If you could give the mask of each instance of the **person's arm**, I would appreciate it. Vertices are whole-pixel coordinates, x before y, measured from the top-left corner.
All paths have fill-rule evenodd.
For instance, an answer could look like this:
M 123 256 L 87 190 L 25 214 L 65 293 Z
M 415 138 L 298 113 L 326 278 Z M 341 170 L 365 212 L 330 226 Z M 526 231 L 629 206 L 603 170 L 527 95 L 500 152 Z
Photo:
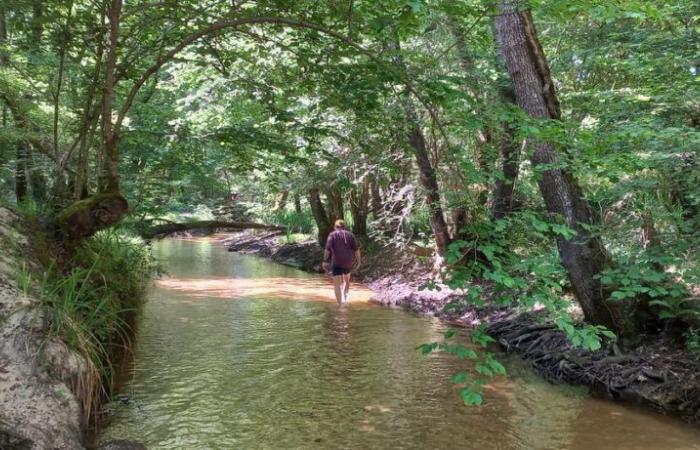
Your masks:
M 359 270 L 359 269 L 361 265 L 361 253 L 359 248 L 357 248 L 354 253 L 354 266 L 353 270 L 355 271 Z
M 330 262 L 331 252 L 327 249 L 325 249 L 324 252 L 322 266 L 323 270 L 327 272 L 329 268 Z

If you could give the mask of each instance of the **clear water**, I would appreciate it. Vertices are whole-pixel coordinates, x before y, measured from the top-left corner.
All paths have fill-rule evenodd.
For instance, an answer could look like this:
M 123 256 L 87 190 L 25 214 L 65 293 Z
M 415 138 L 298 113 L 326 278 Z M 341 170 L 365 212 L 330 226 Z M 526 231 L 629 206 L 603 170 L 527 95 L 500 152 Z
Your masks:
M 488 385 L 484 407 L 465 408 L 447 377 L 460 368 L 458 361 L 438 355 L 425 357 L 415 351 L 416 345 L 438 339 L 443 328 L 437 321 L 361 302 L 342 309 L 331 301 L 332 291 L 327 279 L 291 269 L 254 257 L 230 253 L 213 243 L 204 241 L 166 240 L 155 244 L 155 252 L 170 274 L 152 287 L 140 325 L 131 377 L 121 390 L 130 400 L 113 402 L 114 418 L 102 432 L 99 440 L 130 439 L 145 443 L 149 449 L 641 449 L 700 449 L 700 429 L 652 412 L 590 398 L 583 390 L 547 384 L 516 361 L 509 362 L 509 377 Z

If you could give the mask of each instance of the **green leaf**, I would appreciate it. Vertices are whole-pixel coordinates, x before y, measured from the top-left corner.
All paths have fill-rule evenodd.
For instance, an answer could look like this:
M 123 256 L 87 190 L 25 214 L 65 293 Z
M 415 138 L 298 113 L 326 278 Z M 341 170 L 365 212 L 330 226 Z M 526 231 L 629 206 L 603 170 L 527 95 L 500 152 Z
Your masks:
M 465 405 L 470 406 L 476 406 L 481 405 L 483 400 L 482 395 L 478 393 L 473 391 L 469 388 L 464 387 L 460 392 L 460 395 Z

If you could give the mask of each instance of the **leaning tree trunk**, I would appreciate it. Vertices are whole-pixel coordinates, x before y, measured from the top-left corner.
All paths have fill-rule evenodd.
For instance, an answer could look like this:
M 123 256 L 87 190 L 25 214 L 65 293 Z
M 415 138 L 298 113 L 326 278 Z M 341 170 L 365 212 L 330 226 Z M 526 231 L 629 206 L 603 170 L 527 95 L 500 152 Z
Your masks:
M 623 304 L 607 302 L 607 294 L 598 277 L 608 264 L 608 257 L 600 238 L 590 233 L 589 226 L 596 222 L 592 211 L 571 173 L 564 167 L 553 143 L 545 141 L 532 142 L 533 151 L 531 158 L 532 166 L 541 173 L 538 184 L 548 210 L 564 217 L 566 224 L 577 233 L 570 239 L 557 237 L 560 259 L 568 274 L 575 295 L 589 323 L 603 325 L 619 333 L 631 332 L 629 318 L 625 314 Z M 530 11 L 518 11 L 513 1 L 501 1 L 500 12 L 495 19 L 495 26 L 498 42 L 502 49 L 511 79 L 517 103 L 531 118 L 560 120 L 560 109 L 546 59 L 536 34 Z
M 419 172 L 419 178 L 421 185 L 425 191 L 426 201 L 429 210 L 431 227 L 435 237 L 437 253 L 443 256 L 451 241 L 448 226 L 446 222 L 440 200 L 439 188 L 435 171 L 430 161 L 425 139 L 422 132 L 418 126 L 415 124 L 409 135 L 409 143 L 414 152 Z
M 426 202 L 429 211 L 431 228 L 435 237 L 436 251 L 439 256 L 444 255 L 451 240 L 440 199 L 440 191 L 435 170 L 430 160 L 429 153 L 423 133 L 420 126 L 415 108 L 409 97 L 403 97 L 401 101 L 405 112 L 408 131 L 408 142 L 414 153 L 419 173 L 419 181 L 425 192 Z M 410 78 L 400 52 L 400 46 L 398 36 L 394 40 L 390 46 L 395 53 L 392 59 L 395 66 L 403 76 L 404 82 L 410 85 Z
M 330 222 L 322 201 L 320 195 L 319 188 L 311 188 L 308 193 L 308 199 L 312 212 L 312 214 L 316 223 L 318 232 L 317 239 L 318 243 L 323 247 L 325 247 L 326 240 L 331 231 L 332 224 Z

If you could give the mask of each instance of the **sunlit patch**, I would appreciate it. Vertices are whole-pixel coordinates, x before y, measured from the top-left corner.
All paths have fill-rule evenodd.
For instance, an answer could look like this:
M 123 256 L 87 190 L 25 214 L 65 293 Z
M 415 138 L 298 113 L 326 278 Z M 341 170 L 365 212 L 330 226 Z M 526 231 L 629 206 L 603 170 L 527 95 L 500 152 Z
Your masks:
M 170 239 L 175 240 L 179 240 L 197 243 L 211 243 L 215 244 L 220 243 L 225 243 L 225 241 L 234 237 L 239 233 L 233 232 L 217 232 L 212 234 L 200 235 L 180 236 Z
M 166 278 L 155 281 L 158 287 L 184 292 L 191 296 L 198 297 L 231 298 L 242 298 L 257 297 L 274 298 L 290 300 L 335 302 L 333 287 L 330 278 L 319 277 L 302 279 L 279 277 L 271 277 L 267 278 L 210 278 L 206 279 L 190 278 Z M 366 303 L 374 297 L 374 292 L 361 284 L 353 283 L 351 287 L 350 303 Z
M 375 405 L 368 405 L 363 408 L 367 411 L 374 412 L 386 413 L 391 412 L 391 409 L 383 405 L 377 404 Z

